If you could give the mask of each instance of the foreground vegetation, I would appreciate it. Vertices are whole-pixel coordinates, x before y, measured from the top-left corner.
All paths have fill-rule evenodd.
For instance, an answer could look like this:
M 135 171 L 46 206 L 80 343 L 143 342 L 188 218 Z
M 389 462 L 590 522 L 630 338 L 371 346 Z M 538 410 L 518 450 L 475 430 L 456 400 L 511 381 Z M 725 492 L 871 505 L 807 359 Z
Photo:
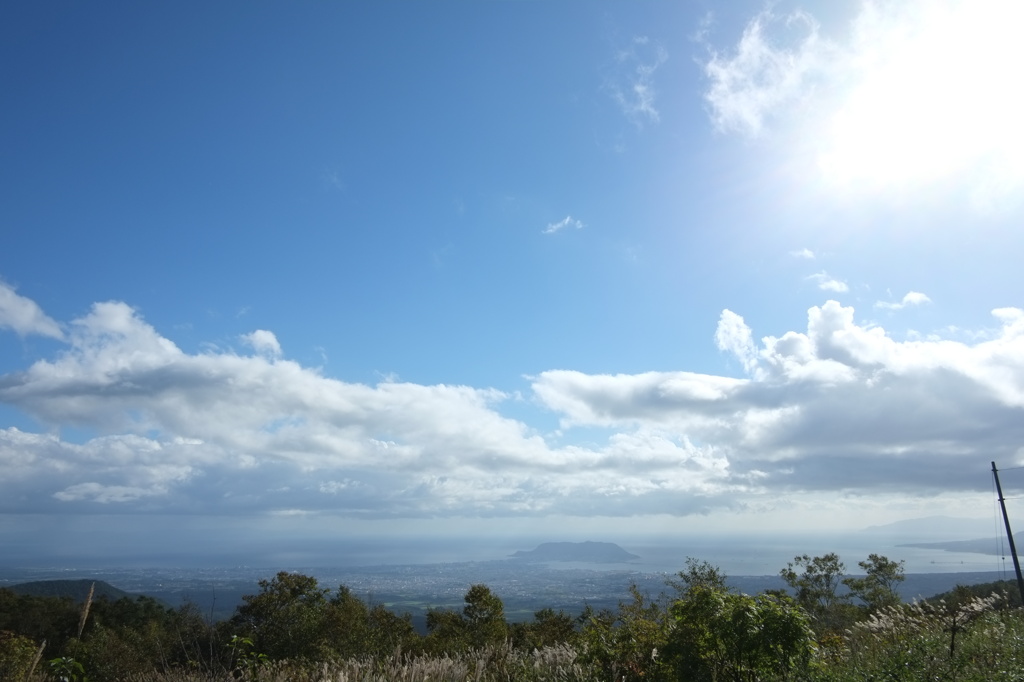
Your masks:
M 483 584 L 469 587 L 462 610 L 439 609 L 428 612 L 426 636 L 416 632 L 409 617 L 360 600 L 343 586 L 332 592 L 307 575 L 283 573 L 259 583 L 259 592 L 246 596 L 230 620 L 211 624 L 192 605 L 170 610 L 149 598 L 86 601 L 84 605 L 53 597 L 20 596 L 0 589 L 0 680 L 200 682 L 215 680 L 303 681 L 450 680 L 692 680 L 698 682 L 777 680 L 840 682 L 859 680 L 1024 680 L 1024 614 L 992 589 L 960 589 L 929 602 L 901 605 L 896 588 L 903 579 L 903 564 L 874 554 L 859 565 L 865 574 L 850 578 L 836 554 L 820 557 L 798 556 L 780 573 L 791 589 L 750 596 L 730 590 L 718 568 L 692 559 L 656 598 L 631 588 L 631 597 L 614 610 L 584 609 L 578 617 L 544 608 L 526 623 L 507 623 L 501 599 Z

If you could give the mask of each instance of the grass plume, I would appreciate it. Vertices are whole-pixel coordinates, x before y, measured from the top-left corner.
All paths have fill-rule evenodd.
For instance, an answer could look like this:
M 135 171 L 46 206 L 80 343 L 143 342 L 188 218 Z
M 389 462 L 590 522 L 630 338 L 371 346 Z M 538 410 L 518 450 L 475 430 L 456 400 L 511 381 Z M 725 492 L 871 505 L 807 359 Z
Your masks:
M 83 606 L 78 626 L 77 637 L 80 641 L 92 603 L 95 587 L 95 582 L 93 582 L 90 587 L 88 594 Z

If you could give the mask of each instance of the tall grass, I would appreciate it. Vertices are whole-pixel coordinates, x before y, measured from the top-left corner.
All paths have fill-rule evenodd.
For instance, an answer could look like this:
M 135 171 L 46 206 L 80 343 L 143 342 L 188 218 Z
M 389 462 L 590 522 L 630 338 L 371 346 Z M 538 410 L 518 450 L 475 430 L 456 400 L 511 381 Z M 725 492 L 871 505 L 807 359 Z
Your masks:
M 124 682 L 226 682 L 240 679 L 249 682 L 491 682 L 515 680 L 530 682 L 599 682 L 595 671 L 586 669 L 577 662 L 577 652 L 566 644 L 525 652 L 506 644 L 474 650 L 460 654 L 443 654 L 439 656 L 414 655 L 398 653 L 384 660 L 367 657 L 314 663 L 294 661 L 277 661 L 246 672 L 215 674 L 201 671 L 175 670 L 165 673 L 150 673 L 138 675 Z
M 820 669 L 819 679 L 834 682 L 870 680 L 890 680 L 894 682 L 925 680 L 948 680 L 952 682 L 991 682 L 1002 680 L 1018 682 L 1024 678 L 1024 613 L 1019 609 L 995 610 L 1002 597 L 994 595 L 990 597 L 975 597 L 963 603 L 925 602 L 889 607 L 854 625 L 846 634 L 840 650 Z
M 80 640 L 87 620 L 93 599 L 95 587 L 95 582 L 93 582 L 90 587 L 87 597 L 83 605 L 77 631 L 77 639 Z

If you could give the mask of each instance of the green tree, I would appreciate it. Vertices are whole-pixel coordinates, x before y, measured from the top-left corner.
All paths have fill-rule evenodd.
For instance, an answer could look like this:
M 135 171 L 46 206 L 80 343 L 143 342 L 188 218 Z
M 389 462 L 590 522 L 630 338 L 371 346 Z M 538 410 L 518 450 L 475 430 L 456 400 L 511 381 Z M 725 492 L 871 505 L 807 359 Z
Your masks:
M 327 589 L 320 588 L 315 577 L 281 571 L 271 580 L 259 580 L 260 593 L 253 595 L 245 595 L 232 620 L 253 641 L 256 652 L 265 654 L 273 659 L 295 659 L 322 660 L 330 651 L 329 630 L 326 626 L 328 609 Z
M 468 627 L 463 615 L 450 609 L 432 609 L 427 610 L 426 619 L 426 625 L 428 633 L 423 643 L 426 652 L 432 654 L 462 652 L 469 648 Z
M 794 558 L 779 574 L 795 592 L 796 602 L 809 613 L 815 626 L 822 630 L 819 635 L 840 630 L 852 621 L 848 606 L 850 599 L 850 594 L 840 594 L 839 589 L 845 573 L 845 566 L 834 552 L 811 558 L 805 554 Z
M 6 589 L 0 588 L 0 630 L 7 630 L 40 642 L 45 641 L 46 645 L 43 656 L 48 660 L 60 656 L 63 648 L 67 641 L 75 636 L 80 616 L 80 608 L 70 597 L 43 597 L 28 595 L 18 595 Z
M 385 657 L 393 655 L 400 650 L 408 650 L 416 648 L 420 643 L 420 637 L 417 633 L 412 623 L 412 618 L 409 613 L 397 614 L 388 609 L 383 604 L 377 604 L 370 609 L 368 615 L 368 639 L 366 643 L 366 653 L 379 657 Z
M 103 597 L 92 602 L 90 612 L 90 621 L 94 624 L 109 627 L 124 627 L 136 629 L 144 627 L 150 623 L 156 622 L 162 625 L 170 621 L 174 610 L 163 606 L 153 598 L 141 595 L 133 599 L 125 597 L 112 601 Z
M 125 627 L 107 627 L 97 624 L 93 625 L 83 639 L 69 641 L 65 650 L 73 659 L 80 662 L 88 672 L 90 682 L 120 682 L 162 669 L 165 660 L 161 644 L 161 632 L 157 623 L 150 623 L 137 629 Z
M 545 647 L 571 642 L 575 637 L 576 633 L 573 618 L 562 611 L 555 612 L 552 608 L 544 608 L 535 612 L 533 621 L 528 623 L 517 623 L 512 626 L 514 630 L 513 642 L 518 648 L 533 649 L 541 649 Z
M 905 561 L 893 561 L 884 556 L 872 553 L 866 561 L 858 562 L 859 567 L 866 572 L 864 577 L 847 577 L 842 581 L 849 589 L 852 596 L 860 600 L 870 613 L 876 612 L 880 609 L 902 603 L 897 588 L 905 579 L 904 569 Z
M 155 670 L 167 670 L 174 654 L 171 630 L 175 612 L 149 597 L 140 596 L 134 599 L 125 597 L 113 601 L 103 597 L 90 603 L 89 621 L 81 641 L 71 643 L 74 657 L 85 665 L 93 682 L 107 680 L 121 680 Z
M 333 653 L 342 658 L 347 658 L 366 653 L 367 643 L 369 636 L 369 611 L 365 603 L 356 597 L 347 586 L 339 586 L 338 590 L 330 600 L 325 613 L 324 620 L 325 636 Z
M 0 630 L 0 680 L 20 680 L 26 678 L 33 664 L 36 660 L 39 649 L 37 644 L 28 638 L 10 631 Z
M 476 648 L 504 643 L 509 636 L 509 627 L 505 619 L 503 602 L 485 584 L 475 584 L 470 587 L 464 597 L 465 605 L 461 613 L 448 609 L 428 609 L 426 621 L 428 632 L 426 647 L 428 651 L 435 653 L 463 651 L 469 648 Z
M 588 605 L 579 619 L 582 625 L 579 637 L 583 650 L 582 661 L 600 668 L 603 679 L 630 680 L 649 679 L 657 671 L 659 651 L 665 645 L 668 622 L 666 610 L 661 603 L 648 597 L 635 584 L 630 586 L 630 600 L 620 602 L 618 612 L 603 610 L 596 612 Z
M 482 584 L 476 584 L 471 586 L 464 597 L 465 605 L 463 613 L 468 629 L 468 640 L 471 646 L 479 647 L 504 643 L 508 636 L 508 625 L 505 619 L 503 602 L 500 598 L 493 594 L 487 586 Z
M 576 620 L 578 627 L 578 639 L 581 652 L 580 661 L 598 668 L 601 672 L 601 677 L 615 679 L 615 654 L 612 636 L 617 617 L 615 612 L 606 608 L 595 610 L 591 604 L 585 604 L 583 610 Z
M 687 591 L 698 586 L 705 586 L 713 589 L 728 590 L 726 583 L 728 578 L 718 567 L 704 560 L 699 560 L 688 556 L 685 563 L 686 569 L 678 572 L 676 578 L 667 578 L 666 583 L 675 589 L 679 596 L 685 595 Z
M 211 672 L 222 669 L 220 660 L 221 648 L 217 640 L 217 629 L 207 622 L 198 605 L 187 601 L 171 614 L 166 627 L 167 637 L 170 642 L 169 663 L 171 667 L 185 667 Z M 226 623 L 222 627 L 231 625 Z
M 668 631 L 668 639 L 663 658 L 674 679 L 698 682 L 773 680 L 788 680 L 801 675 L 808 670 L 814 650 L 814 635 L 805 612 L 787 597 L 763 594 L 755 596 L 731 593 L 721 587 L 698 582 L 669 608 L 674 627 Z

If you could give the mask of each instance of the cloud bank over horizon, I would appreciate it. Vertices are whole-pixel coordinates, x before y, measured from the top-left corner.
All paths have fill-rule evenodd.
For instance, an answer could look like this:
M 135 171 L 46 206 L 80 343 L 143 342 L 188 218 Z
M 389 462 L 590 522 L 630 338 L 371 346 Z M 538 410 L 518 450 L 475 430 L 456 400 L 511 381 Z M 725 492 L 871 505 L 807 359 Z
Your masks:
M 757 340 L 741 316 L 724 309 L 713 342 L 740 363 L 742 377 L 720 376 L 683 371 L 606 375 L 562 369 L 544 371 L 529 379 L 532 404 L 558 417 L 559 431 L 547 433 L 501 413 L 515 394 L 495 388 L 385 381 L 372 385 L 342 381 L 286 358 L 273 332 L 259 329 L 240 339 L 254 354 L 223 348 L 187 354 L 122 301 L 95 303 L 88 314 L 64 324 L 64 350 L 0 377 L 0 401 L 35 418 L 44 430 L 0 429 L 0 507 L 6 513 L 106 513 L 119 506 L 140 513 L 332 513 L 361 518 L 488 516 L 695 514 L 770 506 L 774 501 L 821 494 L 930 496 L 987 490 L 986 461 L 1020 462 L 1024 425 L 1024 311 L 1011 307 L 992 311 L 997 324 L 974 343 L 935 338 L 899 341 L 880 327 L 856 322 L 854 309 L 831 300 L 808 310 L 807 329 Z M 53 323 L 24 325 L 22 310 L 37 310 L 33 301 L 0 284 L 0 295 L 10 303 L 0 313 L 0 327 L 53 336 Z M 82 438 L 63 438 L 63 429 L 78 430 Z

